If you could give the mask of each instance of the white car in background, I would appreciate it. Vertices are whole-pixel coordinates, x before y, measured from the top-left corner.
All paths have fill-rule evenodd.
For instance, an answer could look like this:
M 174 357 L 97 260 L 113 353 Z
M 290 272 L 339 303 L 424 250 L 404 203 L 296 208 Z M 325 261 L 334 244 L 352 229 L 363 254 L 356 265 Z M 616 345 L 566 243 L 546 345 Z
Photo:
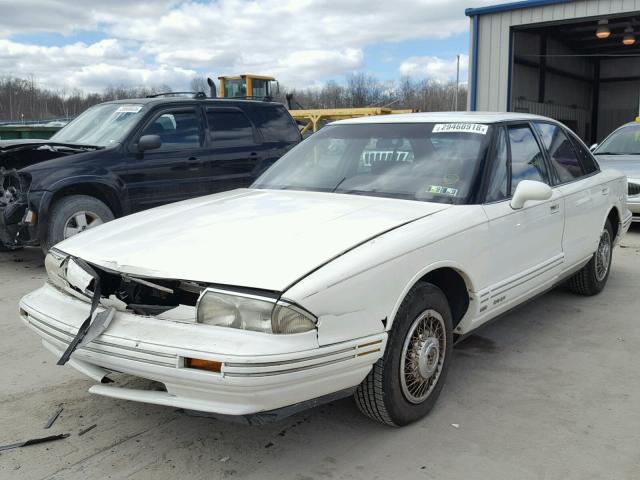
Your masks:
M 571 131 L 549 118 L 519 114 L 424 113 L 338 121 L 310 137 L 278 161 L 252 187 L 176 203 L 119 219 L 59 243 L 46 258 L 47 283 L 20 301 L 20 317 L 58 358 L 101 383 L 114 370 L 163 383 L 166 391 L 121 388 L 116 385 L 94 385 L 89 392 L 112 397 L 262 421 L 352 393 L 361 411 L 374 420 L 399 427 L 422 417 L 431 409 L 445 381 L 454 342 L 501 314 L 566 280 L 575 293 L 592 296 L 602 290 L 609 277 L 613 245 L 630 226 L 625 176 L 614 171 L 601 171 L 588 149 Z
M 625 174 L 628 180 L 628 190 L 627 205 L 633 216 L 632 222 L 640 222 L 640 122 L 636 121 L 625 124 L 614 131 L 599 145 L 592 146 L 593 152 L 602 168 L 614 168 Z

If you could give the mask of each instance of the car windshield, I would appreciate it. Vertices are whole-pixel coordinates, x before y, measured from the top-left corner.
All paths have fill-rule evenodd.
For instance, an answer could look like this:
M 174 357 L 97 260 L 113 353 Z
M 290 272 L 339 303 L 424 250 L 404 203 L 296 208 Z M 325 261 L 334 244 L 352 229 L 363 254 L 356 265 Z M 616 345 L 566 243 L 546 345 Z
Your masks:
M 640 155 L 640 124 L 638 125 L 631 125 L 623 127 L 613 133 L 607 138 L 603 142 L 594 152 L 595 155 Z
M 459 204 L 466 203 L 471 194 L 476 174 L 486 155 L 492 128 L 488 125 L 469 123 L 414 123 L 361 124 L 328 126 L 316 133 L 285 155 L 254 183 L 253 188 L 305 190 L 379 196 L 433 202 Z
M 107 103 L 98 105 L 90 108 L 85 111 L 61 130 L 51 137 L 52 141 L 71 144 L 107 147 L 121 142 L 142 116 L 144 112 L 144 106 L 140 104 Z

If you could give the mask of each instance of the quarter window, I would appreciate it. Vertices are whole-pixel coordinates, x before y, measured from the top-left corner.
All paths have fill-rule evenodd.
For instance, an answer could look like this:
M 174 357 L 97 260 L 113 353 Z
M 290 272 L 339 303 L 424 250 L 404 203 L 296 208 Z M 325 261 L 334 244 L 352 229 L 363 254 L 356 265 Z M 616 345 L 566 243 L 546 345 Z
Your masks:
M 581 164 L 584 172 L 588 175 L 598 171 L 599 168 L 592 154 L 578 139 L 574 137 L 573 142 Z
M 177 111 L 164 113 L 158 117 L 143 130 L 142 135 L 156 135 L 160 136 L 162 143 L 161 149 L 168 150 L 179 148 L 188 148 L 199 147 L 201 143 L 199 123 L 198 117 L 195 111 Z
M 557 125 L 546 123 L 536 123 L 544 144 L 548 151 L 551 162 L 558 176 L 560 183 L 565 183 L 580 178 L 584 174 L 577 155 L 571 142 L 562 129 Z
M 300 135 L 297 126 L 287 111 L 283 106 L 275 105 L 254 107 L 251 114 L 253 119 L 265 142 L 296 142 L 300 140 Z
M 527 126 L 518 126 L 508 128 L 511 156 L 512 169 L 511 178 L 511 194 L 512 196 L 518 184 L 523 180 L 531 180 L 543 182 L 548 184 L 548 175 L 543 156 L 531 129 Z
M 229 143 L 238 144 L 255 143 L 253 133 L 253 126 L 243 112 L 236 110 L 207 110 L 207 118 L 210 137 L 214 143 Z

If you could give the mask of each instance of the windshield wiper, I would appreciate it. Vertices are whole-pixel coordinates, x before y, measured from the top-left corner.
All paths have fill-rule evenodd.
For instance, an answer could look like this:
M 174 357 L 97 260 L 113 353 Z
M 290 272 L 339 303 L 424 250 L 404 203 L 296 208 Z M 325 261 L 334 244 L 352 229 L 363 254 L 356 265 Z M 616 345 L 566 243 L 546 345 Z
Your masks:
M 594 152 L 594 155 L 636 155 L 634 154 L 618 152 Z
M 346 176 L 339 181 L 331 191 L 331 193 L 335 193 L 341 184 L 345 182 L 347 178 Z

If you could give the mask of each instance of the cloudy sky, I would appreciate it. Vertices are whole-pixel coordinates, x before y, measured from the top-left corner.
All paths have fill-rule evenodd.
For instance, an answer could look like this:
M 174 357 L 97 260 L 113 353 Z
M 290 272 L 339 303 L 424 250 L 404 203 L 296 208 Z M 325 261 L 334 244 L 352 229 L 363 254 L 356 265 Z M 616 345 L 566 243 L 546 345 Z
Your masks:
M 250 73 L 275 75 L 283 85 L 299 87 L 319 85 L 331 79 L 341 81 L 350 72 L 365 71 L 383 79 L 395 79 L 401 76 L 427 77 L 445 81 L 455 77 L 455 54 L 462 54 L 462 79 L 466 81 L 469 19 L 464 15 L 464 8 L 499 2 L 483 0 L 220 0 L 202 1 L 139 0 L 77 1 L 49 0 L 0 0 L 0 76 L 34 77 L 40 85 L 58 89 L 96 91 L 111 85 L 131 86 L 168 84 L 175 88 L 186 88 L 193 76 Z

